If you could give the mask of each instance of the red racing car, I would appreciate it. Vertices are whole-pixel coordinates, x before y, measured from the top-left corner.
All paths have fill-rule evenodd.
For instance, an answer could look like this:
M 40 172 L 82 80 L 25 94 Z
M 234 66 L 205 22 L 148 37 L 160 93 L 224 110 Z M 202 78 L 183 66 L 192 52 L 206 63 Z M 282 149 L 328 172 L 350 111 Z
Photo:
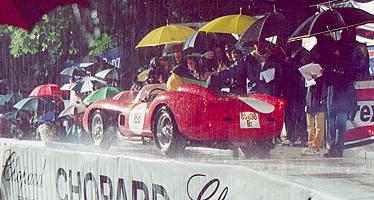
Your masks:
M 247 157 L 260 154 L 268 155 L 271 149 L 273 138 L 279 136 L 284 123 L 284 100 L 262 94 L 250 94 L 239 96 L 216 94 L 204 87 L 194 84 L 184 84 L 176 91 L 166 91 L 165 84 L 150 84 L 144 86 L 136 95 L 131 91 L 126 91 L 118 94 L 112 99 L 100 100 L 90 105 L 84 114 L 83 121 L 84 128 L 91 136 L 96 146 L 109 147 L 115 126 L 123 136 L 131 136 L 153 137 L 156 145 L 166 155 L 172 156 L 183 151 L 186 146 L 205 146 L 221 148 L 231 148 L 239 146 Z

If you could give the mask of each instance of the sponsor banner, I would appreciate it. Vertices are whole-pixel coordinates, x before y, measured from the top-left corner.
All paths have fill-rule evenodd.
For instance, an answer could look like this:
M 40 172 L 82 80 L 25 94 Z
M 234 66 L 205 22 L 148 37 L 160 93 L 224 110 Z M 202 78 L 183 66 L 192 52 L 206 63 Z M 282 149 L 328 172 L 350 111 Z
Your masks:
M 0 200 L 86 200 L 90 199 L 99 200 L 209 200 L 254 199 L 290 199 L 294 200 L 307 199 L 313 195 L 313 199 L 332 199 L 305 187 L 278 177 L 253 170 L 243 166 L 216 164 L 212 163 L 208 164 L 156 158 L 144 158 L 85 152 L 70 151 L 43 147 L 39 145 L 27 146 L 23 144 L 12 144 L 0 147 L 1 176 L 0 183 Z
M 352 116 L 353 120 L 348 120 L 346 124 L 347 126 L 347 132 L 345 140 L 345 144 L 348 145 L 347 147 L 352 144 L 357 143 L 372 141 L 372 137 L 374 136 L 374 80 L 369 80 L 367 81 L 358 81 L 354 84 L 356 89 L 357 95 L 357 112 Z M 371 143 L 373 142 L 368 142 Z
M 357 104 L 358 104 L 356 113 L 353 117 L 354 121 L 353 126 L 351 122 L 352 127 L 373 126 L 374 126 L 374 101 L 358 101 Z M 347 129 L 350 129 L 351 126 L 347 126 Z
M 103 53 L 102 53 L 98 55 L 97 56 L 105 61 L 110 64 L 118 68 L 123 68 L 124 57 L 124 53 L 123 48 L 122 46 L 118 47 L 117 47 L 109 49 Z

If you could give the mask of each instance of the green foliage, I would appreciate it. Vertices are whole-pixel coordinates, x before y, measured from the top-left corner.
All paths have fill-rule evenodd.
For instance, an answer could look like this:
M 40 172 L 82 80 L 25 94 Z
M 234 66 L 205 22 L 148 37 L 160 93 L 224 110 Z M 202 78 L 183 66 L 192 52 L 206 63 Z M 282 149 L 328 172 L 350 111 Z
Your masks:
M 10 54 L 16 58 L 25 55 L 29 54 L 34 55 L 40 53 L 44 53 L 50 56 L 50 64 L 55 64 L 58 56 L 63 54 L 61 34 L 69 26 L 68 21 L 63 18 L 55 17 L 51 20 L 49 16 L 45 16 L 42 23 L 34 27 L 34 29 L 29 34 L 27 31 L 20 29 L 11 27 L 7 27 L 6 30 L 10 35 L 11 39 L 10 48 Z M 70 54 L 76 54 L 77 51 L 73 44 L 69 44 L 73 51 L 68 50 Z
M 22 62 L 14 74 L 30 73 L 37 80 L 41 82 L 48 79 L 53 79 L 53 74 L 58 74 L 62 66 L 62 62 L 78 54 L 80 51 L 79 45 L 82 46 L 87 45 L 84 40 L 79 39 L 81 35 L 74 23 L 74 17 L 70 7 L 64 7 L 56 10 L 48 15 L 43 16 L 43 19 L 35 26 L 31 32 L 28 32 L 22 29 L 9 26 L 0 27 L 0 39 L 8 38 L 9 43 L 9 53 L 13 60 L 28 60 L 28 62 Z M 26 68 L 31 69 L 33 70 L 26 70 Z
M 92 40 L 91 46 L 92 50 L 88 53 L 90 54 L 88 55 L 95 56 L 103 52 L 108 49 L 113 48 L 114 44 L 114 43 L 111 38 L 107 33 L 103 33 L 101 38 L 96 38 Z
M 39 32 L 38 28 L 35 28 L 30 34 L 23 30 L 14 28 L 12 27 L 8 27 L 6 31 L 11 34 L 10 35 L 11 39 L 10 48 L 10 54 L 16 58 L 22 56 L 20 55 L 29 54 L 36 54 L 38 51 L 37 41 L 36 37 L 39 37 L 38 30 Z

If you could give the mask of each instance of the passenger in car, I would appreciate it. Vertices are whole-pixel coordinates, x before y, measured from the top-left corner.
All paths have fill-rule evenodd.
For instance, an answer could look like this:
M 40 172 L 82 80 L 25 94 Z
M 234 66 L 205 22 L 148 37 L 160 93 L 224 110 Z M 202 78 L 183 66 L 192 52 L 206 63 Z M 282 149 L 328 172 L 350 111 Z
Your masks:
M 228 45 L 225 45 L 225 50 L 224 48 L 226 57 L 227 64 L 226 62 L 228 68 L 230 66 L 234 63 L 232 59 L 231 53 L 234 48 L 230 45 L 226 44 Z
M 173 68 L 174 68 L 179 65 L 181 64 L 185 64 L 185 60 L 184 56 L 183 51 L 179 50 L 175 52 L 174 55 L 174 59 Z
M 159 78 L 159 83 L 166 83 L 166 82 L 170 76 L 172 70 L 172 66 L 171 66 L 169 61 L 167 57 L 165 56 L 161 57 L 160 56 L 159 63 L 160 64 L 157 70 L 160 77 Z
M 207 81 L 207 86 L 212 90 L 218 93 L 220 92 L 222 88 L 229 87 L 230 89 L 230 93 L 239 94 L 245 94 L 246 92 L 246 70 L 241 60 L 243 56 L 240 50 L 236 49 L 234 49 L 231 53 L 231 57 L 234 63 L 229 67 L 220 71 L 220 70 L 215 73 L 211 74 Z
M 207 76 L 204 70 L 200 64 L 201 55 L 199 54 L 194 53 L 186 56 L 187 62 L 186 66 L 182 64 L 177 66 L 172 72 L 172 74 L 168 80 L 167 83 L 167 89 L 170 90 L 176 90 L 184 83 L 196 83 L 201 85 L 205 85 L 205 81 L 207 77 Z

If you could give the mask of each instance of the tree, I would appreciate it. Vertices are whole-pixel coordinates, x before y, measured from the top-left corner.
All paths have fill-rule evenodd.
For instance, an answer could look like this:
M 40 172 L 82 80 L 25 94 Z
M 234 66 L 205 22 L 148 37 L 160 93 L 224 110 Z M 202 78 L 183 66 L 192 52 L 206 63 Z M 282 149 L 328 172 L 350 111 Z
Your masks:
M 12 63 L 17 63 L 17 67 L 7 73 L 9 79 L 11 79 L 11 89 L 16 85 L 29 89 L 33 87 L 37 84 L 48 82 L 54 82 L 59 79 L 58 73 L 62 68 L 65 60 L 76 58 L 80 53 L 88 53 L 83 51 L 87 48 L 88 42 L 85 43 L 83 38 L 80 33 L 73 16 L 71 7 L 66 7 L 58 9 L 49 15 L 45 15 L 42 20 L 30 33 L 22 29 L 11 27 L 2 27 L 0 37 L 3 39 L 9 38 L 9 52 L 12 57 L 8 58 L 10 61 L 2 67 L 11 67 Z M 27 81 L 36 80 L 33 84 L 25 83 L 25 78 L 31 78 Z M 15 76 L 16 74 L 23 76 Z
M 92 48 L 89 53 L 90 56 L 95 56 L 107 50 L 108 49 L 112 48 L 115 46 L 114 43 L 110 37 L 107 33 L 104 33 L 101 38 L 94 38 L 91 43 L 92 44 L 91 47 Z

